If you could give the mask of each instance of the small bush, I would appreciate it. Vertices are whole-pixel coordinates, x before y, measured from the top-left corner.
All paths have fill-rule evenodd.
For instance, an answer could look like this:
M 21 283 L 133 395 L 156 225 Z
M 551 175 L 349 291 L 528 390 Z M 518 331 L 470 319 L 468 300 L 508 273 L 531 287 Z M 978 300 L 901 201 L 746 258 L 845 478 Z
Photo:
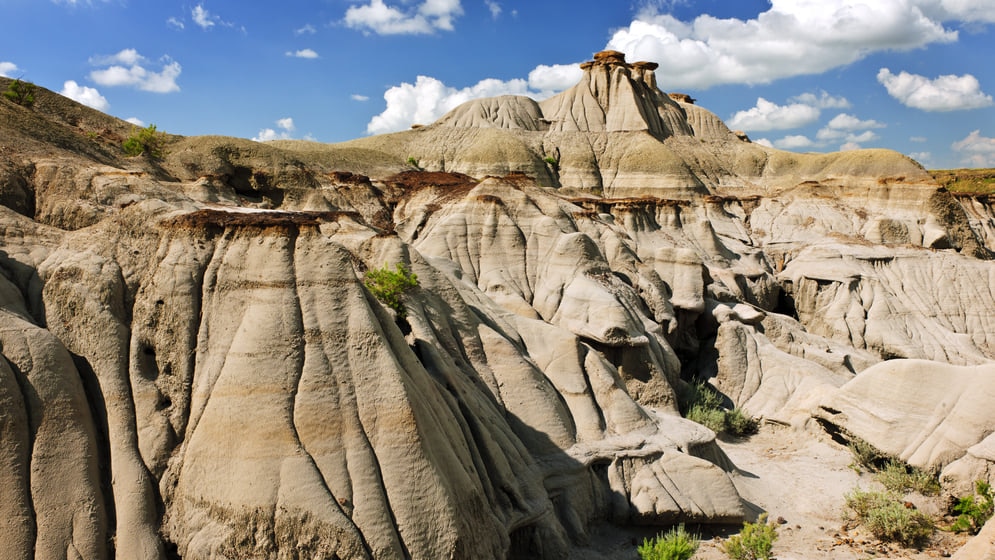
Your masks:
M 772 523 L 767 523 L 767 515 L 762 513 L 756 523 L 745 523 L 739 535 L 732 536 L 723 544 L 722 549 L 732 560 L 770 560 L 774 543 L 778 537 L 776 525 Z
M 162 133 L 158 132 L 155 124 L 150 124 L 147 128 L 134 130 L 130 136 L 124 141 L 122 146 L 126 154 L 133 157 L 144 155 L 151 159 L 156 160 L 162 159 L 165 154 L 165 139 Z
M 890 459 L 874 447 L 869 443 L 859 438 L 851 438 L 848 447 L 854 459 L 854 464 L 852 465 L 870 472 L 876 472 L 882 468 Z
M 726 432 L 733 436 L 742 437 L 748 435 L 755 434 L 758 430 L 758 423 L 756 419 L 746 416 L 741 409 L 737 407 L 725 413 L 724 423 Z
M 935 474 L 897 460 L 889 460 L 881 470 L 877 473 L 875 478 L 889 491 L 901 493 L 914 492 L 924 495 L 935 495 L 940 492 L 941 486 Z
M 644 539 L 642 544 L 637 550 L 641 560 L 688 560 L 693 556 L 699 545 L 700 540 L 698 536 L 687 532 L 682 524 L 669 530 L 665 534 L 661 534 L 652 540 Z
M 679 400 L 679 407 L 686 418 L 709 428 L 717 433 L 725 433 L 739 437 L 756 433 L 758 426 L 756 420 L 748 417 L 738 408 L 728 410 L 723 407 L 721 395 L 704 382 L 697 382 L 688 385 Z
M 692 405 L 686 416 L 686 418 L 704 426 L 717 433 L 724 431 L 726 414 L 722 409 L 710 407 L 704 404 L 697 403 Z
M 420 171 L 424 170 L 420 165 L 418 160 L 412 156 L 409 156 L 406 161 L 408 165 L 413 166 L 416 170 Z
M 951 512 L 958 517 L 950 529 L 956 532 L 969 532 L 975 535 L 992 515 L 995 508 L 995 501 L 991 487 L 986 481 L 975 481 L 975 495 L 962 497 L 958 499 Z
M 32 107 L 35 101 L 36 86 L 32 83 L 15 79 L 9 84 L 7 89 L 3 94 L 5 98 L 17 104 L 28 108 Z
M 929 517 L 917 510 L 908 507 L 892 493 L 878 492 L 866 492 L 858 488 L 846 496 L 846 507 L 856 516 L 856 520 L 870 531 L 878 540 L 896 542 L 906 546 L 919 546 L 927 542 L 935 529 Z
M 395 311 L 400 319 L 406 317 L 406 310 L 402 301 L 403 294 L 419 285 L 417 276 L 401 263 L 397 263 L 394 271 L 385 264 L 381 269 L 368 270 L 365 275 L 364 284 L 377 299 Z
M 542 159 L 548 165 L 555 171 L 557 171 L 559 167 L 559 163 L 557 159 L 551 156 L 547 156 Z

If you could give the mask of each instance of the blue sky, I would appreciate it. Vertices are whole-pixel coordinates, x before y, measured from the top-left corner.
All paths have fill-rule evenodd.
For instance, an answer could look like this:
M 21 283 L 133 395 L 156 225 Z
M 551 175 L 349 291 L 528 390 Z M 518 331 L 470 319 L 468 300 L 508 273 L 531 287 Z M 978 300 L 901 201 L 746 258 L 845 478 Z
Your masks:
M 886 147 L 906 153 L 932 168 L 995 166 L 995 0 L 635 0 L 630 2 L 477 0 L 284 0 L 280 2 L 249 2 L 230 0 L 0 0 L 4 32 L 0 37 L 0 74 L 31 81 L 121 118 L 182 135 L 218 134 L 263 140 L 284 137 L 336 142 L 431 122 L 461 102 L 474 97 L 514 93 L 543 99 L 576 83 L 579 64 L 606 47 L 625 52 L 629 59 L 660 62 L 657 81 L 663 91 L 688 93 L 734 128 L 744 130 L 756 141 L 795 151 L 832 151 L 862 147 Z

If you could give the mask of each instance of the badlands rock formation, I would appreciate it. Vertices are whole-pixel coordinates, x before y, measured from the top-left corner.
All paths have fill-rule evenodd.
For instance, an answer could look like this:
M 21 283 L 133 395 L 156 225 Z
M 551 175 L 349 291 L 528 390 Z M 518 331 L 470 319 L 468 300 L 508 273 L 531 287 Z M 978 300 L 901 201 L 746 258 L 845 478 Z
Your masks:
M 13 558 L 566 558 L 603 525 L 739 522 L 755 513 L 737 494 L 714 433 L 678 415 L 678 398 L 689 380 L 707 379 L 747 413 L 802 428 L 823 424 L 919 465 L 943 467 L 962 482 L 992 476 L 994 413 L 986 406 L 995 351 L 991 256 L 995 217 L 986 197 L 954 197 L 938 187 L 918 164 L 892 151 L 868 150 L 835 154 L 792 154 L 750 143 L 701 107 L 658 90 L 651 63 L 628 64 L 620 53 L 605 52 L 586 65 L 579 85 L 541 103 L 519 96 L 471 101 L 426 127 L 329 146 L 304 142 L 257 143 L 222 137 L 169 138 L 165 159 L 124 158 L 120 145 L 130 126 L 42 90 L 33 110 L 0 99 L 0 480 L 0 549 Z M 376 300 L 363 285 L 363 273 L 400 262 L 417 274 L 420 287 L 406 294 L 404 318 Z

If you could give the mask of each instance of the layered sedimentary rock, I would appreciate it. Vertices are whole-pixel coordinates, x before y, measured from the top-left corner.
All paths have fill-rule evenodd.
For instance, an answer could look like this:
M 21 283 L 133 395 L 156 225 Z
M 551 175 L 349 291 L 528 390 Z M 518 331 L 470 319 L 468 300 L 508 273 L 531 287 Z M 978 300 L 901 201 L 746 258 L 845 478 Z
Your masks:
M 715 433 L 678 415 L 680 394 L 691 380 L 711 381 L 731 406 L 799 428 L 818 420 L 890 452 L 964 480 L 991 477 L 993 417 L 980 403 L 995 350 L 989 334 L 995 303 L 988 286 L 993 211 L 986 198 L 954 197 L 938 188 L 915 162 L 885 149 L 803 156 L 750 144 L 692 100 L 659 91 L 652 63 L 626 63 L 621 53 L 605 52 L 586 65 L 579 85 L 541 103 L 517 96 L 471 101 L 427 127 L 330 146 L 307 143 L 259 143 L 218 137 L 170 138 L 164 160 L 124 158 L 118 145 L 130 126 L 43 91 L 34 112 L 0 99 L 0 463 L 0 548 L 14 558 L 564 558 L 604 524 L 736 523 L 750 514 L 728 474 L 734 467 L 715 444 Z M 364 271 L 397 262 L 417 273 L 419 286 L 404 296 L 404 315 L 379 302 L 363 284 Z M 897 386 L 901 398 L 881 402 Z

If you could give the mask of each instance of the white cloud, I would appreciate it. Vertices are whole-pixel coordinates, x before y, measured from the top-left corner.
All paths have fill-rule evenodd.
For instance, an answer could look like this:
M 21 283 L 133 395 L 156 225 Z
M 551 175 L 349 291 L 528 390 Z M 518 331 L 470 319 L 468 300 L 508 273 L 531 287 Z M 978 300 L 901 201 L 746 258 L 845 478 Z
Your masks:
M 295 51 L 291 51 L 285 52 L 286 56 L 299 58 L 310 59 L 315 59 L 319 58 L 318 52 L 308 48 L 304 49 Z
M 110 105 L 106 98 L 101 95 L 97 89 L 80 85 L 73 80 L 65 81 L 60 94 L 99 111 L 105 112 L 109 109 Z
M 0 61 L 0 76 L 6 77 L 10 77 L 19 71 L 19 69 L 16 64 L 9 62 L 4 61 Z
M 943 27 L 943 19 L 930 19 L 919 6 L 968 4 L 967 0 L 771 0 L 769 10 L 752 19 L 721 19 L 702 14 L 689 23 L 652 9 L 642 11 L 629 26 L 615 31 L 607 47 L 625 52 L 630 60 L 650 60 L 660 64 L 659 79 L 664 89 L 685 88 L 705 88 L 720 84 L 757 84 L 797 75 L 816 74 L 860 60 L 875 52 L 914 49 L 934 43 L 956 41 L 958 33 Z M 933 18 L 961 18 L 984 17 L 983 11 L 964 8 L 936 8 Z
M 311 24 L 307 24 L 302 27 L 294 30 L 294 35 L 302 35 L 307 34 L 314 35 L 317 31 L 315 27 Z
M 257 136 L 251 139 L 257 142 L 264 142 L 274 140 L 291 138 L 291 134 L 295 129 L 295 125 L 291 117 L 279 119 L 275 122 L 279 131 L 271 128 L 267 128 L 260 130 Z
M 540 65 L 529 73 L 528 80 L 516 79 L 505 81 L 494 79 L 485 79 L 472 86 L 460 89 L 448 86 L 436 78 L 418 75 L 415 84 L 405 83 L 389 88 L 384 95 L 387 105 L 386 110 L 372 118 L 367 127 L 367 133 L 378 134 L 403 130 L 414 124 L 429 124 L 464 102 L 474 99 L 504 95 L 523 95 L 538 99 L 543 99 L 576 84 L 582 73 L 578 66 L 556 65 L 552 66 Z
M 369 100 L 369 97 L 364 95 L 358 94 L 353 94 L 349 97 L 355 101 L 364 102 Z
M 191 16 L 194 22 L 203 29 L 207 30 L 214 26 L 219 18 L 210 14 L 210 12 L 204 8 L 202 4 L 197 4 L 191 11 Z
M 929 167 L 932 159 L 932 152 L 924 151 L 922 152 L 915 152 L 907 154 L 911 158 L 915 160 L 924 166 Z
M 864 130 L 878 128 L 883 128 L 887 126 L 873 119 L 866 120 L 862 120 L 852 115 L 845 113 L 840 113 L 828 122 L 827 127 L 831 129 L 846 131 Z
M 92 71 L 88 77 L 99 85 L 111 87 L 120 86 L 130 86 L 145 91 L 160 93 L 175 92 L 181 90 L 176 82 L 182 70 L 180 64 L 167 56 L 159 60 L 163 68 L 158 72 L 153 71 L 146 68 L 148 61 L 134 49 L 125 49 L 114 55 L 103 57 L 94 57 L 90 59 L 90 64 L 109 67 Z
M 773 148 L 774 146 L 772 142 L 769 139 L 765 138 L 761 138 L 753 140 L 753 143 L 764 146 L 769 148 Z
M 492 19 L 497 19 L 500 15 L 502 11 L 502 7 L 498 2 L 491 0 L 484 0 L 484 2 L 488 8 L 491 13 Z
M 816 144 L 806 136 L 802 135 L 790 135 L 774 142 L 773 145 L 780 149 L 789 150 L 812 147 Z
M 820 113 L 819 108 L 800 103 L 796 103 L 784 106 L 778 105 L 763 98 L 759 97 L 754 108 L 735 113 L 728 121 L 729 128 L 753 131 L 782 130 L 796 128 L 810 124 L 818 120 Z
M 185 25 L 182 21 L 175 17 L 171 17 L 166 20 L 167 26 L 173 27 L 179 30 L 185 29 Z
M 991 0 L 916 0 L 911 3 L 919 8 L 929 17 L 943 21 L 950 21 L 954 20 L 968 22 L 995 23 L 995 1 Z
M 854 142 L 846 142 L 839 147 L 839 151 L 843 152 L 844 151 L 849 151 L 858 150 L 862 148 L 861 144 Z
M 536 98 L 546 98 L 557 92 L 570 88 L 579 82 L 582 77 L 583 72 L 578 64 L 564 65 L 539 65 L 528 74 L 528 84 L 530 89 L 541 94 Z
M 142 127 L 146 127 L 146 123 L 140 119 L 136 117 L 131 117 L 124 120 L 136 126 Z
M 820 91 L 818 95 L 811 93 L 805 93 L 789 98 L 791 102 L 807 105 L 821 109 L 840 108 L 849 108 L 852 104 L 844 97 L 836 97 L 831 95 L 825 91 Z
M 993 105 L 993 97 L 981 91 L 979 81 L 971 73 L 962 76 L 942 75 L 932 81 L 923 76 L 902 71 L 898 75 L 892 74 L 888 68 L 881 68 L 876 79 L 884 85 L 891 96 L 906 106 L 927 111 L 946 111 L 974 109 Z
M 960 163 L 975 167 L 995 167 L 995 138 L 981 136 L 980 129 L 973 131 L 965 138 L 952 144 L 951 148 L 965 156 Z
M 438 30 L 453 31 L 453 19 L 463 14 L 460 0 L 425 0 L 415 7 L 403 9 L 385 4 L 383 0 L 370 0 L 369 4 L 351 6 L 346 12 L 344 23 L 349 27 L 367 32 L 372 32 L 382 35 L 405 34 L 430 34 Z
M 860 144 L 876 140 L 880 137 L 872 130 L 886 127 L 886 125 L 873 119 L 863 120 L 846 113 L 840 113 L 831 119 L 826 126 L 819 130 L 816 135 L 817 140 L 824 143 L 843 141 L 844 143 L 839 150 L 860 148 Z

